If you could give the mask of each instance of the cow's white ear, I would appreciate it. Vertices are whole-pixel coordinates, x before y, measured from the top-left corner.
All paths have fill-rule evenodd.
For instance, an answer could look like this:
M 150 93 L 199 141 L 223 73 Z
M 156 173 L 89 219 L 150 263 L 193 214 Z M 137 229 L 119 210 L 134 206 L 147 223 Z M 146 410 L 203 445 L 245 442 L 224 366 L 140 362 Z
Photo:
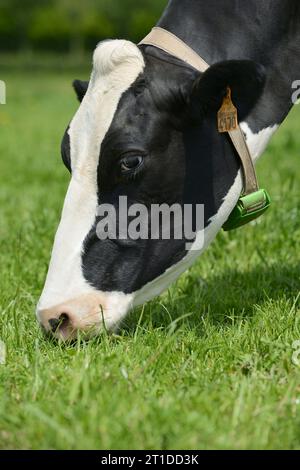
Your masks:
M 242 120 L 252 110 L 263 91 L 266 78 L 265 68 L 261 65 L 255 62 L 247 60 L 233 60 L 217 63 L 212 66 L 198 78 L 193 88 L 193 102 L 197 102 L 205 113 L 216 112 L 220 108 L 228 86 L 231 88 L 233 101 L 239 112 L 239 119 Z
M 89 82 L 85 81 L 78 80 L 74 80 L 73 83 L 73 87 L 76 93 L 77 97 L 80 102 L 82 101 L 86 93 L 88 88 Z

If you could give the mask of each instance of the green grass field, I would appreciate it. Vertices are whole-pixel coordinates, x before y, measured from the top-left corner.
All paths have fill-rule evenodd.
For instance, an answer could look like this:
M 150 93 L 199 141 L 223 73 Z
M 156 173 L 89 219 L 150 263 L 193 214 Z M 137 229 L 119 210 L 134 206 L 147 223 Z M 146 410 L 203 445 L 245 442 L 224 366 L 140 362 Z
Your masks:
M 192 449 L 241 449 L 300 448 L 300 368 L 293 359 L 298 355 L 292 344 L 300 338 L 300 223 L 300 134 L 299 130 L 300 108 L 295 109 L 273 140 L 258 167 L 261 185 L 269 190 L 274 201 L 272 210 L 257 223 L 229 234 L 221 233 L 206 254 L 164 295 L 132 313 L 118 336 L 103 336 L 86 343 L 80 341 L 75 345 L 59 345 L 44 338 L 35 321 L 34 310 L 46 273 L 51 247 L 68 181 L 68 174 L 60 160 L 60 139 L 77 106 L 70 84 L 75 77 L 60 73 L 51 75 L 20 74 L 3 73 L 0 78 L 7 82 L 7 105 L 0 107 L 0 244 L 0 338 L 7 347 L 6 363 L 0 366 L 0 448 L 59 449 Z

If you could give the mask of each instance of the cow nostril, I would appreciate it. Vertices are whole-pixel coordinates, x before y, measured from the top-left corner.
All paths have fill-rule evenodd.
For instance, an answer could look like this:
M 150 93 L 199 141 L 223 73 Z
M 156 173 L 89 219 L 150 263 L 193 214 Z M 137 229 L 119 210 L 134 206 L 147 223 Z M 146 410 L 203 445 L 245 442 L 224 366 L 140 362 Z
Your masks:
M 52 332 L 55 333 L 56 331 L 64 326 L 66 326 L 69 322 L 70 321 L 69 316 L 67 313 L 63 313 L 58 317 L 60 318 L 53 318 L 48 321 L 49 324 Z
M 59 326 L 60 324 L 60 320 L 58 319 L 54 319 L 54 318 L 49 320 L 49 324 L 52 331 L 53 332 L 55 332 Z

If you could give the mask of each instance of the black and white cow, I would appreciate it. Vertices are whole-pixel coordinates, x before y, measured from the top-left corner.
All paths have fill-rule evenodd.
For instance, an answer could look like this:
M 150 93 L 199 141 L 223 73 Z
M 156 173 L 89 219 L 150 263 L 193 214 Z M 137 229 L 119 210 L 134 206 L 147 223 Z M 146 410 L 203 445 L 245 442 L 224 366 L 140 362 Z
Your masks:
M 232 88 L 234 101 L 238 108 L 242 127 L 254 160 L 262 154 L 269 140 L 291 109 L 292 83 L 300 77 L 300 4 L 298 0 L 171 0 L 157 25 L 174 33 L 197 52 L 212 67 L 203 74 L 177 59 L 152 46 L 138 46 L 126 40 L 110 40 L 100 43 L 94 52 L 92 76 L 89 82 L 74 81 L 74 86 L 81 104 L 63 137 L 62 158 L 71 175 L 60 224 L 55 239 L 47 280 L 37 308 L 37 317 L 44 329 L 60 338 L 73 338 L 77 331 L 100 331 L 104 321 L 108 329 L 113 330 L 132 307 L 140 304 L 159 294 L 193 263 L 195 259 L 212 241 L 232 211 L 241 193 L 242 183 L 239 160 L 229 139 L 216 131 L 216 114 L 228 85 Z M 185 240 L 99 240 L 96 233 L 97 207 L 105 203 L 117 205 L 119 195 L 126 195 L 131 203 L 139 202 L 144 204 L 203 203 L 205 207 L 205 228 L 198 235 L 204 236 L 204 247 L 200 250 L 187 250 Z

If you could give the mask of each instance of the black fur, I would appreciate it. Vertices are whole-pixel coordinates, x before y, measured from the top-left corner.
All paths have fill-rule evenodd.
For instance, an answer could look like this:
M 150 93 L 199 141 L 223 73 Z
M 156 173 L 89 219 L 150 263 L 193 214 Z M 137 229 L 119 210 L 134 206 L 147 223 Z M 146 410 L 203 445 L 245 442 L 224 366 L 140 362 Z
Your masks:
M 151 46 L 140 46 L 147 64 L 144 73 L 122 97 L 110 128 L 101 147 L 98 170 L 99 204 L 109 202 L 117 206 L 118 195 L 127 195 L 129 202 L 141 202 L 147 205 L 154 203 L 205 203 L 205 226 L 209 225 L 211 217 L 216 214 L 235 179 L 239 168 L 239 160 L 228 137 L 216 131 L 216 113 L 228 85 L 232 87 L 234 104 L 238 107 L 240 120 L 246 119 L 254 133 L 271 125 L 281 123 L 291 108 L 291 83 L 300 76 L 300 9 L 298 0 L 195 0 L 171 0 L 158 24 L 177 35 L 201 55 L 212 67 L 203 75 L 180 61 Z M 82 260 L 83 272 L 88 282 L 100 290 L 128 292 L 136 291 L 185 256 L 185 241 L 131 241 L 117 240 L 99 241 L 96 235 L 95 226 L 86 238 Z M 145 155 L 144 164 L 134 179 L 127 179 L 120 172 L 119 162 L 125 152 L 132 149 Z M 87 89 L 87 82 L 75 81 L 74 87 L 78 97 L 81 101 Z M 63 159 L 70 168 L 68 140 L 66 136 L 63 145 Z
M 76 93 L 77 97 L 80 102 L 83 100 L 84 96 L 86 93 L 89 83 L 89 82 L 78 80 L 77 79 L 73 81 L 73 87 Z
M 227 85 L 236 86 L 237 105 L 246 112 L 250 111 L 251 104 L 237 84 L 247 84 L 247 90 L 254 104 L 263 90 L 263 69 L 252 63 L 236 62 L 217 65 L 203 75 L 188 68 L 174 65 L 149 55 L 145 72 L 122 98 L 112 124 L 102 145 L 98 170 L 99 204 L 110 203 L 118 209 L 118 196 L 127 196 L 130 203 L 142 203 L 149 207 L 154 203 L 205 204 L 205 221 L 207 226 L 210 219 L 217 211 L 234 181 L 238 168 L 238 161 L 233 154 L 230 143 L 217 133 L 214 105 L 220 105 Z M 91 284 L 104 291 L 117 290 L 127 293 L 135 291 L 158 276 L 186 255 L 185 240 L 177 241 L 152 240 L 124 241 L 99 241 L 96 235 L 96 224 L 86 240 L 83 258 L 84 275 Z M 118 161 L 125 151 L 138 148 L 140 153 L 146 155 L 144 167 L 134 179 L 128 181 L 120 176 Z M 191 116 L 193 107 L 199 111 Z M 219 72 L 224 69 L 224 75 Z

